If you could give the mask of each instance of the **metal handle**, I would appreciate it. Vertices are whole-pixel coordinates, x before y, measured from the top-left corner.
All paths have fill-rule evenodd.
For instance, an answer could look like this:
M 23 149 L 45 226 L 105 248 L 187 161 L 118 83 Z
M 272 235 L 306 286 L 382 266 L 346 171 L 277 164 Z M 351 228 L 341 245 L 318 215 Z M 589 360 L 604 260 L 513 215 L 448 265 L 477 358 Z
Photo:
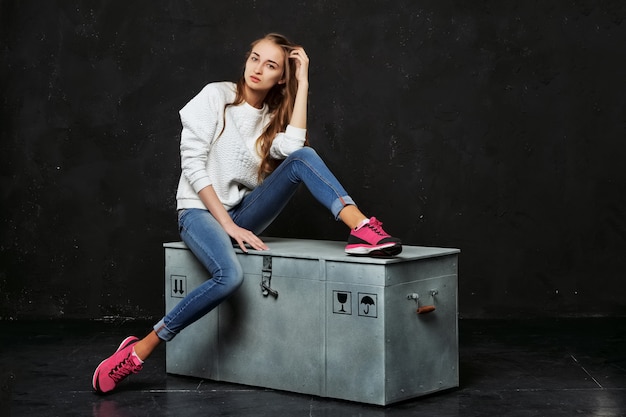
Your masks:
M 416 311 L 417 314 L 425 314 L 433 312 L 436 309 L 434 305 L 428 305 L 426 306 L 418 307 Z
M 427 305 L 419 306 L 419 294 L 415 293 L 407 294 L 407 300 L 414 300 L 417 306 L 416 313 L 419 314 L 427 314 L 432 312 L 436 310 L 436 307 L 433 305 Z M 434 289 L 428 291 L 432 298 L 438 294 L 438 290 Z

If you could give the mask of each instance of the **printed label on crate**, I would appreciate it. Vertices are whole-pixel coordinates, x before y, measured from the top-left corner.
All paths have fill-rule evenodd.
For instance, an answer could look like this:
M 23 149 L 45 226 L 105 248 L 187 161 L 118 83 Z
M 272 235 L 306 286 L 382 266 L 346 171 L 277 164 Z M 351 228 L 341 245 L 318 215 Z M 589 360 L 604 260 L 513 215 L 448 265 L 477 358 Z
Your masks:
M 352 315 L 352 293 L 348 291 L 341 291 L 333 290 L 333 314 L 339 314 Z
M 377 318 L 377 294 L 367 293 L 358 293 L 359 306 L 358 307 L 358 315 L 365 317 Z
M 182 275 L 171 275 L 171 298 L 184 298 L 187 292 L 187 277 Z

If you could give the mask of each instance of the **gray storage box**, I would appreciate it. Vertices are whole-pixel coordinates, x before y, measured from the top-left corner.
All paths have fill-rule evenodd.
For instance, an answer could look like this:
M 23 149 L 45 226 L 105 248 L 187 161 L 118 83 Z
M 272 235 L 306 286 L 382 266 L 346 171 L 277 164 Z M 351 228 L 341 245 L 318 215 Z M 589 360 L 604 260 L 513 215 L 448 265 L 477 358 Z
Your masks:
M 171 373 L 380 405 L 384 405 L 458 386 L 457 249 L 405 246 L 400 256 L 387 259 L 348 256 L 344 252 L 344 243 L 312 240 L 264 238 L 270 251 L 237 252 L 245 274 L 244 284 L 234 295 L 209 314 L 183 331 L 167 345 L 166 372 Z M 165 285 L 166 311 L 170 310 L 190 291 L 208 278 L 208 274 L 182 242 L 165 243 Z

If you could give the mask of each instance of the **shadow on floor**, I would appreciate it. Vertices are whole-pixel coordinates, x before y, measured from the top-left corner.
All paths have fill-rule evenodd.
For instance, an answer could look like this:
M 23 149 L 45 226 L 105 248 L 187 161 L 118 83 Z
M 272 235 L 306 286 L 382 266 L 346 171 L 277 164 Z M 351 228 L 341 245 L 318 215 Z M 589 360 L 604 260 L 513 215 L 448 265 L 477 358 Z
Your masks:
M 129 378 L 112 395 L 100 396 L 91 391 L 91 379 L 94 368 L 128 334 L 144 334 L 151 323 L 139 322 L 102 323 L 98 322 L 0 322 L 0 416 L 91 416 L 96 417 L 157 416 L 357 416 L 361 417 L 414 416 L 626 416 L 626 319 L 619 318 L 504 321 L 460 320 L 460 388 L 454 389 L 385 407 L 381 407 L 259 388 L 165 374 L 165 349 L 160 349 L 146 364 L 142 372 Z

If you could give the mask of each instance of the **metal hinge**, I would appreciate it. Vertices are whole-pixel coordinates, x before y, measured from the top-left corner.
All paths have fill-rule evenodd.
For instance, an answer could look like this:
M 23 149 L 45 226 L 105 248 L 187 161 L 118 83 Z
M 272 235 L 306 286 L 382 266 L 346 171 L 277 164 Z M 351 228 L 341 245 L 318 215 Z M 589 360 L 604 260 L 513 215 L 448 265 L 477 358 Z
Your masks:
M 278 292 L 271 288 L 272 264 L 272 256 L 264 256 L 263 259 L 262 277 L 261 282 L 262 293 L 264 297 L 265 296 L 271 295 L 275 298 L 279 297 L 278 296 Z

